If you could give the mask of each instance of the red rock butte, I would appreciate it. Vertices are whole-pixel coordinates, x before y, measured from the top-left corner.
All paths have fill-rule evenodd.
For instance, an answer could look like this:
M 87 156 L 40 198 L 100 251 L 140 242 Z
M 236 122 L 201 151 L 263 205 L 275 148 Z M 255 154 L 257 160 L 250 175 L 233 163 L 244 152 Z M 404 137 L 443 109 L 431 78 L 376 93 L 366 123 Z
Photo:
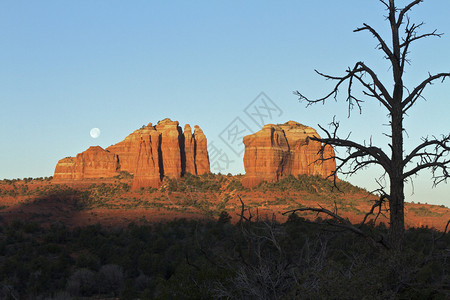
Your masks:
M 94 178 L 108 178 L 113 177 L 124 171 L 134 175 L 132 185 L 133 189 L 144 187 L 158 187 L 164 177 L 179 178 L 188 173 L 199 175 L 210 172 L 210 167 L 207 149 L 207 140 L 202 130 L 196 125 L 192 134 L 190 125 L 185 125 L 184 134 L 179 126 L 179 122 L 166 118 L 154 126 L 150 123 L 135 131 L 129 135 L 122 141 L 105 149 L 98 146 L 94 146 L 79 154 L 75 157 L 69 157 L 59 160 L 55 168 L 54 181 L 63 181 L 80 180 Z
M 243 142 L 245 146 L 244 165 L 246 173 L 242 183 L 247 187 L 253 187 L 263 181 L 273 182 L 281 179 L 286 176 L 292 175 L 296 176 L 301 174 L 314 175 L 325 177 L 329 176 L 336 168 L 334 149 L 330 146 L 326 146 L 323 155 L 323 161 L 320 155 L 321 143 L 308 138 L 311 137 L 316 137 L 320 138 L 315 129 L 293 121 L 289 121 L 280 125 L 269 124 L 265 125 L 261 130 L 253 134 L 244 137 Z

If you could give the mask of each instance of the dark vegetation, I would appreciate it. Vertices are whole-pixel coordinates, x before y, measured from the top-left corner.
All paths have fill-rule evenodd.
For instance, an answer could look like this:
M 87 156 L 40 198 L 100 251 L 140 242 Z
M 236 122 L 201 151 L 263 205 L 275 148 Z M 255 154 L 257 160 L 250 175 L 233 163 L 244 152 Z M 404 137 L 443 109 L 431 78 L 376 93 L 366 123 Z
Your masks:
M 276 206 L 285 211 L 303 206 L 297 194 L 308 200 L 320 199 L 322 203 L 330 207 L 338 206 L 339 211 L 365 215 L 358 203 L 360 197 L 371 194 L 344 181 L 337 182 L 338 191 L 331 181 L 315 176 L 289 176 L 276 183 L 263 182 L 252 191 L 242 187 L 239 176 L 212 174 L 199 176 L 187 175 L 181 180 L 166 180 L 160 189 L 149 188 L 130 192 L 129 180 L 118 180 L 114 183 L 96 183 L 81 189 L 57 184 L 37 184 L 32 180 L 0 184 L 0 196 L 9 197 L 12 192 L 23 199 L 20 206 L 69 203 L 77 210 L 96 212 L 95 208 L 123 209 L 154 208 L 187 212 L 193 207 L 211 219 L 216 215 L 217 221 L 176 220 L 165 223 L 150 223 L 144 218 L 128 225 L 104 227 L 98 224 L 80 227 L 69 227 L 60 222 L 52 221 L 51 213 L 58 206 L 48 206 L 44 223 L 29 221 L 6 221 L 8 214 L 2 214 L 0 230 L 0 299 L 81 299 L 85 298 L 158 299 L 404 299 L 445 299 L 449 297 L 449 254 L 450 236 L 428 228 L 407 229 L 403 251 L 388 251 L 349 231 L 333 226 L 334 221 L 317 219 L 317 213 L 307 212 L 291 215 L 286 223 L 278 223 L 275 217 L 257 216 L 257 208 Z M 230 224 L 231 216 L 236 217 L 241 205 L 234 193 L 254 195 L 263 194 L 263 200 L 245 200 L 245 214 L 236 225 Z M 389 231 L 383 224 L 375 226 L 370 221 L 359 228 L 368 236 L 385 239 Z M 414 215 L 440 217 L 428 206 L 415 206 L 409 208 Z M 1 213 L 8 206 L 0 206 Z
M 132 223 L 125 228 L 105 228 L 99 225 L 93 225 L 71 229 L 59 223 L 54 223 L 48 229 L 36 223 L 17 221 L 0 227 L 0 299 L 72 299 L 76 297 L 137 299 L 317 299 L 448 299 L 450 288 L 448 278 L 450 270 L 449 250 L 450 236 L 427 228 L 409 229 L 405 235 L 405 246 L 403 252 L 393 253 L 372 246 L 363 239 L 349 232 L 335 232 L 319 218 L 315 225 L 293 214 L 284 225 L 270 221 L 229 223 L 231 217 L 224 211 L 217 221 L 203 222 L 180 220 L 165 223 L 137 225 Z M 378 235 L 387 235 L 387 230 L 384 225 L 377 226 L 365 225 L 362 230 Z
M 53 176 L 48 176 L 50 177 L 39 177 L 35 178 L 29 177 L 21 179 L 20 178 L 12 179 L 5 179 L 1 180 L 3 183 L 10 184 L 21 181 L 28 182 L 30 182 L 34 180 L 37 181 L 47 181 L 47 182 L 52 180 L 53 178 Z
M 164 190 L 168 190 L 170 192 L 217 192 L 221 190 L 222 186 L 226 185 L 226 189 L 229 191 L 236 190 L 240 191 L 245 190 L 240 181 L 232 176 L 225 175 L 219 174 L 218 175 L 210 173 L 197 176 L 187 173 L 186 173 L 182 179 L 176 180 L 178 179 L 165 178 L 164 181 L 167 187 L 163 187 Z M 231 181 L 227 180 L 231 178 Z
M 344 181 L 340 181 L 335 184 L 331 181 L 322 177 L 315 175 L 298 175 L 297 177 L 290 175 L 277 182 L 263 182 L 254 188 L 255 190 L 266 191 L 289 190 L 303 191 L 316 194 L 321 192 L 326 193 L 334 192 L 347 193 L 354 193 L 359 192 L 363 193 L 368 191 L 361 188 L 354 186 L 349 183 Z
M 120 171 L 118 175 L 114 176 L 114 178 L 119 179 L 133 179 L 134 177 L 134 175 L 129 173 L 130 172 L 124 171 Z

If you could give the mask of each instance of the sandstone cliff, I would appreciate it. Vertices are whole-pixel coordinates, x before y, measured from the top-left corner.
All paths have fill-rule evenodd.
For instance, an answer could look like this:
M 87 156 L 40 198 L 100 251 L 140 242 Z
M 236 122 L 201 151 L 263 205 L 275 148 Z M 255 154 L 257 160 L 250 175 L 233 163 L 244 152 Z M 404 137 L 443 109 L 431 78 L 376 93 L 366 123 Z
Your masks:
M 196 125 L 193 134 L 190 125 L 186 124 L 184 134 L 177 121 L 172 121 L 168 119 L 164 119 L 155 126 L 151 123 L 133 132 L 122 141 L 105 149 L 95 146 L 76 156 L 61 159 L 56 166 L 54 176 L 54 181 L 77 180 L 91 178 L 112 177 L 116 175 L 122 170 L 134 175 L 132 188 L 138 188 L 150 186 L 155 187 L 159 186 L 163 177 L 179 178 L 186 173 L 190 173 L 196 175 L 210 172 L 206 138 L 201 129 Z
M 69 180 L 74 179 L 75 167 L 75 161 L 76 161 L 75 157 L 67 157 L 58 161 L 55 170 L 53 177 L 54 180 Z
M 150 124 L 147 127 L 148 131 L 146 135 L 141 135 L 137 153 L 136 166 L 135 172 L 133 172 L 134 176 L 132 184 L 132 189 L 137 189 L 143 187 L 155 187 L 159 186 L 162 176 L 164 176 L 160 163 L 160 154 L 161 133 L 157 132 Z
M 292 175 L 296 176 L 300 174 L 317 175 L 325 177 L 335 170 L 336 166 L 334 159 L 320 161 L 319 151 L 321 146 L 319 142 L 311 141 L 308 137 L 319 136 L 314 129 L 303 125 L 293 121 L 290 121 L 284 124 L 279 125 L 267 124 L 259 131 L 251 135 L 244 137 L 243 141 L 245 146 L 244 165 L 246 173 L 243 183 L 244 186 L 250 187 L 254 186 L 263 181 L 277 181 L 285 176 Z M 325 147 L 324 158 L 329 158 L 335 156 L 332 147 Z
M 193 138 L 194 136 L 195 150 L 195 156 L 196 174 L 201 175 L 206 173 L 210 173 L 210 166 L 208 153 L 207 148 L 207 141 L 206 137 L 200 127 L 196 125 L 194 128 L 194 133 Z
M 184 146 L 181 129 L 178 121 L 172 121 L 167 118 L 159 122 L 156 126 L 156 130 L 161 133 L 161 141 L 160 145 L 163 170 L 164 175 L 168 176 L 172 178 L 177 178 L 181 177 L 183 173 L 182 168 L 182 155 L 185 159 Z
M 186 124 L 184 130 L 184 143 L 185 159 L 184 164 L 186 173 L 194 174 L 198 173 L 197 172 L 195 161 L 195 141 L 194 137 L 192 133 L 192 130 L 189 124 Z
M 154 133 L 155 129 L 150 122 L 148 125 L 136 130 L 132 133 L 127 136 L 124 140 L 114 145 L 107 147 L 106 150 L 116 154 L 119 156 L 120 170 L 135 174 L 138 166 L 138 160 L 139 158 L 142 140 Z
M 72 179 L 76 180 L 92 178 L 112 177 L 118 174 L 119 164 L 118 156 L 98 146 L 94 146 L 81 153 L 80 153 L 75 157 L 68 157 L 60 160 L 55 168 L 54 179 Z

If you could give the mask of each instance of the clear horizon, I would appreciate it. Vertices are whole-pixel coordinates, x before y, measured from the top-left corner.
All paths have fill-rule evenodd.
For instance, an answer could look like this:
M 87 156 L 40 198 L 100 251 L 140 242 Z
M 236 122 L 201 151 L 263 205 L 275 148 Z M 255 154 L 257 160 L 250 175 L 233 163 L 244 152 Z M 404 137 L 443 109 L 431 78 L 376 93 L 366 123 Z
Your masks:
M 381 52 L 375 49 L 377 43 L 367 32 L 353 33 L 354 29 L 366 22 L 374 26 L 387 40 L 388 25 L 383 16 L 385 12 L 380 2 L 350 0 L 343 3 L 329 0 L 320 2 L 286 1 L 282 3 L 273 1 L 182 2 L 135 1 L 129 4 L 121 1 L 29 2 L 25 4 L 7 0 L 0 3 L 1 48 L 0 97 L 2 106 L 0 117 L 2 146 L 0 150 L 0 179 L 52 176 L 58 159 L 77 154 L 96 144 L 105 148 L 122 140 L 134 130 L 168 117 L 183 124 L 200 125 L 210 143 L 228 155 L 231 162 L 221 173 L 244 173 L 241 146 L 226 140 L 226 130 L 238 125 L 246 129 L 245 135 L 259 130 L 261 123 L 282 123 L 292 120 L 314 128 L 322 135 L 317 124 L 325 126 L 335 117 L 341 122 L 341 136 L 348 135 L 360 142 L 371 140 L 388 152 L 388 141 L 384 134 L 388 120 L 384 109 L 367 99 L 361 114 L 355 109 L 349 119 L 343 89 L 337 101 L 306 108 L 292 92 L 298 90 L 311 97 L 319 97 L 328 92 L 331 85 L 315 73 L 314 69 L 333 75 L 339 75 L 359 60 L 371 66 L 388 86 L 392 76 Z M 426 1 L 415 8 L 410 15 L 412 22 L 425 22 L 423 32 L 436 30 L 445 34 L 440 38 L 430 38 L 418 42 L 411 50 L 411 65 L 406 68 L 405 85 L 411 87 L 427 77 L 429 73 L 448 72 L 450 68 L 448 52 L 450 48 L 450 1 Z M 450 82 L 446 81 L 425 89 L 426 101 L 420 101 L 405 119 L 405 149 L 410 150 L 425 136 L 449 134 Z M 414 196 L 411 184 L 407 184 L 406 201 L 450 206 L 450 185 L 444 183 L 433 189 L 430 174 L 427 170 L 414 179 Z M 374 178 L 382 174 L 376 169 L 372 168 L 344 180 L 369 190 L 377 188 Z M 252 113 L 256 103 L 262 103 L 261 93 L 274 110 L 265 110 L 265 117 L 258 118 Z M 91 137 L 92 128 L 99 128 L 98 138 Z

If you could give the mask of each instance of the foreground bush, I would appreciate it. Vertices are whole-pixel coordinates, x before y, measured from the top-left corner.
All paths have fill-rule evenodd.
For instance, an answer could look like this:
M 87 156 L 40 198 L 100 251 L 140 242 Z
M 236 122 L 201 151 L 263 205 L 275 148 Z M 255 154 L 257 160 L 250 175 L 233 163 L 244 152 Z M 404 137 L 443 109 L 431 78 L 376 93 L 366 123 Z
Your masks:
M 99 225 L 70 229 L 61 224 L 55 224 L 48 228 L 43 228 L 36 224 L 17 222 L 1 227 L 0 254 L 0 299 L 70 299 L 76 297 L 92 297 L 132 299 L 300 299 L 444 299 L 450 297 L 448 276 L 450 271 L 449 254 L 450 236 L 427 228 L 411 229 L 407 231 L 405 248 L 400 252 L 394 252 L 373 246 L 359 237 L 326 224 L 319 220 L 314 224 L 293 215 L 283 224 L 272 222 L 242 222 L 232 226 L 229 216 L 225 211 L 217 222 L 202 222 L 178 220 L 167 223 L 139 226 L 132 223 L 126 228 L 104 228 Z M 384 226 L 366 226 L 362 229 L 378 237 L 388 233 Z

